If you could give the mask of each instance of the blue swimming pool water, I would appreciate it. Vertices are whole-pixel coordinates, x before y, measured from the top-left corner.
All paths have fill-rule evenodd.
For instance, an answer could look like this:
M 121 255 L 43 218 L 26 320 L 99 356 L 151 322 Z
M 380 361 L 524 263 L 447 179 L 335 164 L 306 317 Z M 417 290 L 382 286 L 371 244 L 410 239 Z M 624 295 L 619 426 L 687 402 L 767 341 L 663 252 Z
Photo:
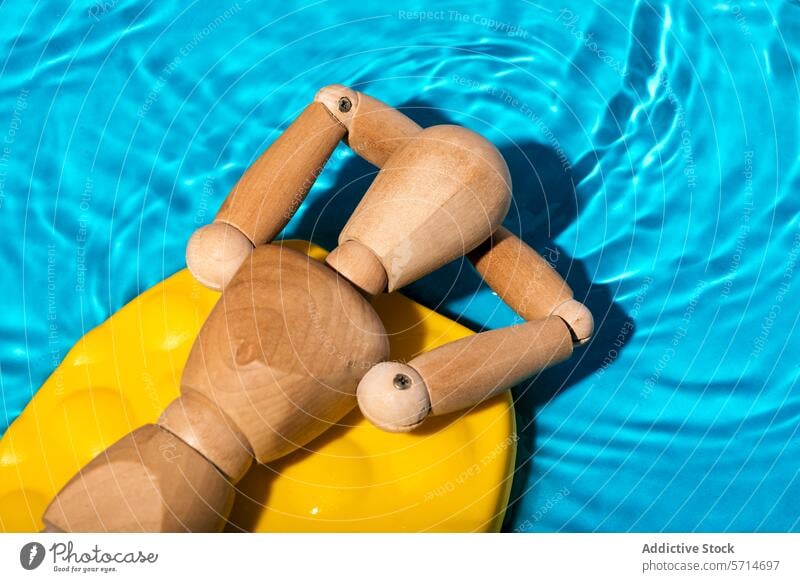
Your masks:
M 424 3 L 319 2 L 306 4 L 250 3 L 97 2 L 5 4 L 1 9 L 0 215 L 3 277 L 0 346 L 1 434 L 76 340 L 136 295 L 184 266 L 184 246 L 194 228 L 209 221 L 238 176 L 324 84 L 346 83 L 400 107 L 423 124 L 454 122 L 478 130 L 499 145 L 512 170 L 515 202 L 506 224 L 546 255 L 595 313 L 598 334 L 576 357 L 515 390 L 520 434 L 519 459 L 506 529 L 523 531 L 798 530 L 800 515 L 800 391 L 797 384 L 800 171 L 799 116 L 800 2 L 566 2 L 557 4 L 456 2 L 434 13 L 420 13 Z M 285 233 L 330 247 L 375 170 L 341 147 Z M 455 264 L 413 286 L 407 293 L 475 328 L 505 326 L 517 320 L 463 265 Z

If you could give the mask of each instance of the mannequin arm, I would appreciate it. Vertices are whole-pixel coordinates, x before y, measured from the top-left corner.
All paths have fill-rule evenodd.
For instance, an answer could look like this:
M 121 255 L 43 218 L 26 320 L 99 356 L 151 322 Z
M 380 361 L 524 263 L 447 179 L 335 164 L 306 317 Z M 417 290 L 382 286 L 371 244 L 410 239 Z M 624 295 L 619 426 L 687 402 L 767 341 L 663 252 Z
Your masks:
M 572 354 L 573 344 L 587 341 L 593 330 L 592 316 L 586 307 L 574 300 L 571 289 L 547 262 L 517 237 L 501 227 L 490 240 L 470 254 L 469 258 L 499 296 L 529 321 L 503 329 L 480 333 L 445 345 L 420 355 L 407 363 L 385 362 L 373 367 L 360 382 L 358 389 L 359 406 L 366 417 L 378 427 L 393 432 L 413 430 L 428 417 L 470 408 L 548 367 L 567 359 Z
M 495 292 L 516 312 L 528 321 L 544 318 L 550 315 L 559 315 L 569 326 L 575 343 L 584 344 L 589 340 L 593 332 L 593 320 L 591 312 L 582 304 L 574 299 L 573 291 L 549 263 L 542 258 L 537 252 L 505 228 L 501 227 L 486 241 L 467 256 L 478 272 Z
M 255 246 L 269 242 L 283 229 L 303 201 L 339 142 L 343 139 L 361 157 L 380 167 L 392 153 L 421 128 L 402 113 L 369 96 L 338 85 L 331 85 L 320 90 L 313 101 L 243 175 L 228 195 L 212 224 L 200 228 L 192 235 L 187 248 L 187 265 L 197 280 L 209 288 L 219 290 L 223 288 Z

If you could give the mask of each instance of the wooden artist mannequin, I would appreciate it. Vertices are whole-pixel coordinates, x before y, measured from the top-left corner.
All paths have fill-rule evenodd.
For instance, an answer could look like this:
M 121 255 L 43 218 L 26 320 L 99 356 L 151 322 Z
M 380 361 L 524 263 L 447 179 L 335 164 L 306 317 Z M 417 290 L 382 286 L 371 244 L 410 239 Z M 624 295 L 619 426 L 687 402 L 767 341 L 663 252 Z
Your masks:
M 467 409 L 572 354 L 573 344 L 588 340 L 592 332 L 592 317 L 557 273 L 536 252 L 500 226 L 509 208 L 511 184 L 506 163 L 493 145 L 469 129 L 447 125 L 423 129 L 400 112 L 364 94 L 336 85 L 322 89 L 314 100 L 242 176 L 222 206 L 214 222 L 196 231 L 187 246 L 187 266 L 200 283 L 223 292 L 197 337 L 183 372 L 180 396 L 168 406 L 156 424 L 137 429 L 101 453 L 67 483 L 43 515 L 47 531 L 219 531 L 224 525 L 234 499 L 234 486 L 252 464 L 272 461 L 302 447 L 340 420 L 358 403 L 365 416 L 378 427 L 392 431 L 413 430 L 429 416 Z M 389 362 L 387 332 L 365 296 L 395 290 L 466 254 L 491 287 L 528 322 L 508 328 L 477 334 L 424 353 L 406 364 Z M 269 244 L 297 210 L 340 140 L 381 170 L 340 235 L 339 244 L 323 265 L 294 250 Z

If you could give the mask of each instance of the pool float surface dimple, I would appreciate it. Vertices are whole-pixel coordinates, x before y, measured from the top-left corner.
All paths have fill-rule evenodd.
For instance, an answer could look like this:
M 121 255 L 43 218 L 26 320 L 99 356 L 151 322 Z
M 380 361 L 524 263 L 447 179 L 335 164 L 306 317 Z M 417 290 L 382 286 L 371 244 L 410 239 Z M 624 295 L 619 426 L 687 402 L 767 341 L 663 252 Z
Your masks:
M 512 403 L 507 391 L 463 415 L 432 418 L 421 430 L 406 434 L 387 434 L 368 423 L 356 409 L 305 448 L 268 465 L 255 465 L 237 485 L 237 495 L 227 529 L 231 531 L 499 531 L 510 491 L 516 441 Z M 145 424 L 152 423 L 178 394 L 182 370 L 196 335 L 220 295 L 198 284 L 185 269 L 143 293 L 79 340 L 0 441 L 0 531 L 40 531 L 42 512 L 61 487 L 86 463 L 124 435 Z M 471 334 L 470 330 L 396 293 L 375 298 L 373 304 L 389 333 L 392 359 L 401 360 Z M 305 242 L 285 243 L 321 261 L 326 251 Z

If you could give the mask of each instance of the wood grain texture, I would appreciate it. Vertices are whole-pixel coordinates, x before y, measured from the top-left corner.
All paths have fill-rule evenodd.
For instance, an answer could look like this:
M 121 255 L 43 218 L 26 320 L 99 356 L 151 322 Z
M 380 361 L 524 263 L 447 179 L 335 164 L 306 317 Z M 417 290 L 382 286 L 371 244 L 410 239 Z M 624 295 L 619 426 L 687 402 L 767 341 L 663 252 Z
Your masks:
M 298 117 L 273 143 L 244 174 L 231 191 L 214 219 L 237 227 L 255 246 L 270 241 L 280 232 L 303 201 L 327 161 L 339 142 L 345 135 L 346 129 L 321 102 L 312 102 Z
M 221 221 L 217 221 L 197 229 L 191 236 L 187 246 L 186 255 L 186 262 L 187 266 L 196 280 L 208 288 L 219 291 L 224 288 L 246 258 L 253 251 L 253 245 L 250 240 L 235 227 Z
M 586 306 L 574 299 L 572 289 L 547 261 L 523 241 L 501 226 L 490 238 L 467 256 L 478 272 L 495 292 L 522 317 L 529 321 L 557 314 L 569 325 L 575 343 L 583 344 L 589 341 L 594 331 L 593 315 Z
M 496 293 L 516 312 L 525 319 L 529 321 L 546 317 L 551 314 L 556 307 L 573 297 L 573 291 L 551 265 L 529 246 L 505 228 L 500 227 L 491 237 L 467 256 L 478 272 Z
M 236 483 L 242 478 L 252 464 L 253 456 L 246 439 L 217 404 L 193 390 L 184 388 L 180 397 L 168 405 L 158 420 L 158 424 L 178 437 L 199 452 L 225 474 L 231 482 Z
M 258 462 L 268 462 L 303 446 L 328 428 L 354 407 L 357 383 L 370 367 L 388 357 L 388 343 L 382 323 L 373 308 L 352 286 L 327 267 L 300 253 L 284 247 L 268 245 L 257 247 L 231 281 L 204 325 L 187 361 L 182 382 L 184 389 L 196 390 L 221 407 L 247 440 Z
M 48 531 L 93 532 L 148 532 L 221 531 L 234 500 L 233 487 L 209 461 L 174 435 L 155 425 L 145 425 L 124 437 L 95 458 L 67 483 L 45 512 L 43 520 Z
M 404 114 L 383 102 L 368 95 L 341 85 L 330 85 L 323 88 L 317 93 L 315 100 L 323 103 L 348 130 L 344 139 L 348 146 L 359 156 L 380 168 L 392 154 L 407 142 L 410 137 L 420 132 L 422 128 Z M 342 107 L 342 99 L 347 99 L 348 105 Z
M 407 143 L 410 138 L 422 131 L 421 127 L 401 112 L 378 100 L 363 93 L 359 93 L 356 113 L 349 127 L 345 140 L 348 146 L 359 156 L 380 168 L 384 166 L 389 157 Z
M 569 329 L 561 318 L 554 316 L 541 320 L 533 321 L 497 330 L 480 333 L 445 345 L 414 358 L 407 364 L 418 372 L 429 390 L 431 414 L 438 415 L 469 408 L 530 377 L 542 370 L 566 359 L 572 354 L 572 339 Z
M 431 413 L 430 395 L 424 380 L 414 368 L 401 362 L 383 362 L 375 366 L 367 373 L 359 384 L 357 395 L 359 407 L 363 415 L 376 427 L 389 432 L 408 432 L 420 425 Z M 397 378 L 403 379 L 402 389 L 398 388 Z
M 378 295 L 386 290 L 388 280 L 385 269 L 374 253 L 359 242 L 350 240 L 336 247 L 325 259 L 326 264 L 368 295 Z
M 445 125 L 427 128 L 408 139 L 407 143 L 388 159 L 340 235 L 339 245 L 353 239 L 371 250 L 382 263 L 387 274 L 389 292 L 414 281 L 473 249 L 495 231 L 507 213 L 510 201 L 510 178 L 505 161 L 493 145 L 477 134 L 463 127 Z

